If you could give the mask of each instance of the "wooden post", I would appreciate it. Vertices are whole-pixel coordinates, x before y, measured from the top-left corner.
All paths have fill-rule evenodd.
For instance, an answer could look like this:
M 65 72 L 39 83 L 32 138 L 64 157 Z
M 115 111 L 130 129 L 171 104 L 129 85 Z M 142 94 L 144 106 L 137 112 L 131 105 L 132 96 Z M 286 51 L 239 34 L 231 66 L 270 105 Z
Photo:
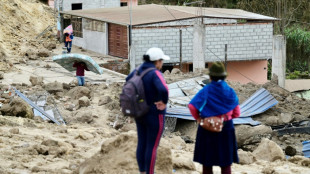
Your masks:
M 225 68 L 227 72 L 227 44 L 225 44 Z
M 180 68 L 181 72 L 183 68 L 182 61 L 182 29 L 179 30 L 180 38 L 180 66 L 179 64 Z

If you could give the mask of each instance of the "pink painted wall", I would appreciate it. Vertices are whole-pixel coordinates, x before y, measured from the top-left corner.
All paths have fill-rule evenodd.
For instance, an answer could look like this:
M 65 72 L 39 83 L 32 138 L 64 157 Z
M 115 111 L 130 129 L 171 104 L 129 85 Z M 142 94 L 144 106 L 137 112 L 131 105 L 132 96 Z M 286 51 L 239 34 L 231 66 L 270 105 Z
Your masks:
M 231 81 L 236 81 L 245 84 L 253 81 L 250 80 L 256 81 L 254 82 L 258 84 L 263 84 L 267 82 L 268 62 L 267 60 L 256 60 L 252 61 L 242 61 L 228 62 L 227 67 L 228 76 L 227 79 Z
M 138 0 L 132 0 L 132 5 L 134 6 L 138 6 Z M 130 0 L 121 0 L 121 2 L 127 2 L 128 6 L 130 6 Z

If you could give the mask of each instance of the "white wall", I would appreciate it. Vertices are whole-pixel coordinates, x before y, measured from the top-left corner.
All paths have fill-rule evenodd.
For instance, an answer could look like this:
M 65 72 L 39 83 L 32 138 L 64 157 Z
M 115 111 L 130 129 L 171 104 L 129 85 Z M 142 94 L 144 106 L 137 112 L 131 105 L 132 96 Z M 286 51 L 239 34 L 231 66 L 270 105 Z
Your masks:
M 119 7 L 120 7 L 120 0 L 63 0 L 63 11 L 68 11 L 72 10 L 71 8 L 71 4 L 77 3 L 81 3 L 83 4 L 82 7 L 84 9 L 104 8 Z
M 92 31 L 84 29 L 83 30 L 83 38 L 78 37 L 74 37 L 73 44 L 74 45 L 81 47 L 82 47 L 85 49 L 93 51 L 99 53 L 107 55 L 108 53 L 107 47 L 108 49 L 107 40 L 107 30 L 105 30 L 105 32 Z M 106 26 L 105 28 L 107 28 L 107 23 Z M 73 51 L 74 53 L 74 50 Z

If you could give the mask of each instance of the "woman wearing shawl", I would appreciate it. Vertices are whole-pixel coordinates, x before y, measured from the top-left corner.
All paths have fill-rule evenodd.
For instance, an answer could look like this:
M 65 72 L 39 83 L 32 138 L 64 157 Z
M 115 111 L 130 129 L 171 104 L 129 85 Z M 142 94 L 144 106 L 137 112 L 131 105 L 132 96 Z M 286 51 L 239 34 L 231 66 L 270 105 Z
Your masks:
M 198 128 L 195 147 L 194 157 L 194 161 L 203 165 L 203 174 L 213 174 L 212 166 L 220 166 L 223 174 L 231 174 L 231 166 L 233 162 L 238 163 L 237 145 L 236 140 L 235 131 L 232 119 L 239 117 L 240 113 L 238 98 L 235 92 L 225 81 L 227 74 L 223 64 L 217 62 L 212 65 L 210 69 L 210 74 L 211 83 L 207 85 L 197 93 L 195 97 L 190 101 L 189 108 L 191 113 L 200 125 L 201 119 L 216 116 L 223 117 L 224 121 L 222 132 L 213 132 L 206 130 L 200 126 Z

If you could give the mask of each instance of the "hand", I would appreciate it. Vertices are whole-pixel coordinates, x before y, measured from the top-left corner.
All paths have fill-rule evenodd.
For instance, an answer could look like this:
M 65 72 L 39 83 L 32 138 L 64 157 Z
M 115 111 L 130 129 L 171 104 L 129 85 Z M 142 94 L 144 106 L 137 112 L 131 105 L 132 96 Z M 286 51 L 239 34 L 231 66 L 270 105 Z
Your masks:
M 200 117 L 196 120 L 198 125 L 201 123 L 201 117 Z
M 165 110 L 166 108 L 166 104 L 165 104 L 161 101 L 153 103 L 155 104 L 158 110 Z

